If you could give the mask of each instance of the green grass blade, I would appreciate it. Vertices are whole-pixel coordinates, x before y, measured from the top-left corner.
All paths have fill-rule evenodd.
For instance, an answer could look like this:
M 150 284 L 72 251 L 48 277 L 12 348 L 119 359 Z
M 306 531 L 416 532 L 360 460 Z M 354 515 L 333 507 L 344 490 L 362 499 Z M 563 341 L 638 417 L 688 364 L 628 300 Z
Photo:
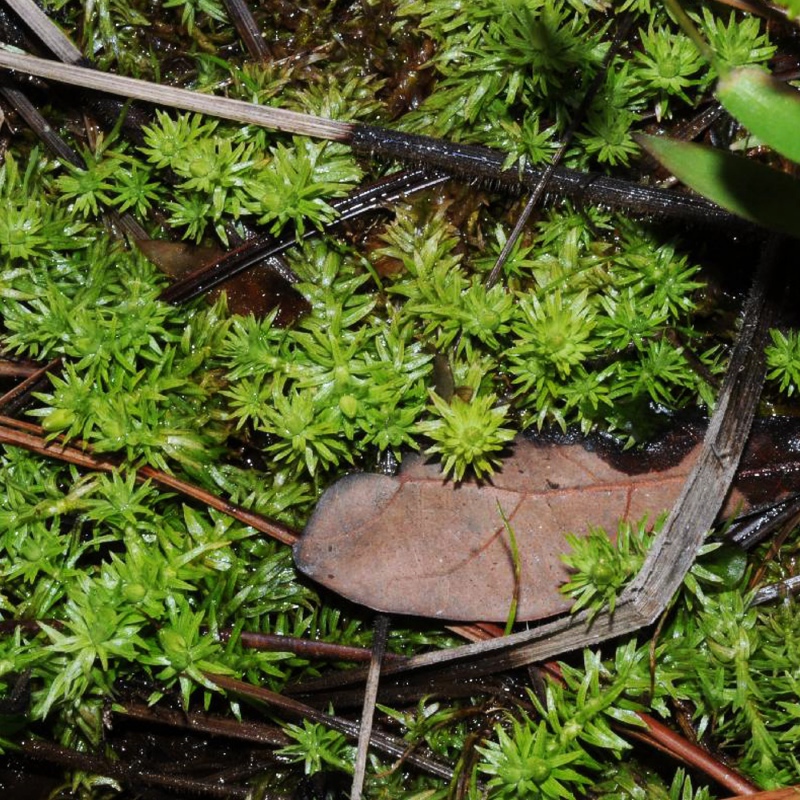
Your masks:
M 796 237 L 800 235 L 800 182 L 787 175 L 745 158 L 723 151 L 685 142 L 640 134 L 636 139 L 641 146 L 686 185 L 734 214 L 770 229 Z
M 742 67 L 727 71 L 719 80 L 716 94 L 723 107 L 752 133 L 774 150 L 792 161 L 800 163 L 800 93 L 761 69 L 750 67 Z

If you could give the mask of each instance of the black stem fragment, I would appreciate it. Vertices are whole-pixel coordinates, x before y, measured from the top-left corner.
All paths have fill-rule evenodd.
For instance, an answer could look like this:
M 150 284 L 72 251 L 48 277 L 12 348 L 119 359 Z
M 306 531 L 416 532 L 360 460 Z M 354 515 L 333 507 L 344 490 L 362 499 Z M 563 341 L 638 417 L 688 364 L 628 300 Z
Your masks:
M 387 158 L 440 170 L 462 179 L 483 181 L 499 189 L 517 193 L 537 187 L 545 170 L 528 165 L 521 170 L 504 168 L 506 153 L 482 146 L 450 142 L 423 135 L 412 134 L 364 124 L 354 125 L 350 143 L 356 152 Z M 561 167 L 554 170 L 548 187 L 552 192 L 593 204 L 625 208 L 644 215 L 651 214 L 698 222 L 742 226 L 743 221 L 701 197 L 639 184 L 597 173 L 579 171 Z
M 318 235 L 319 231 L 310 228 L 300 238 L 292 234 L 277 237 L 267 234 L 257 236 L 213 262 L 205 265 L 169 286 L 160 296 L 161 300 L 172 303 L 183 303 L 201 295 L 271 256 L 276 255 L 297 244 L 298 240 Z M 337 215 L 332 225 L 336 225 L 363 214 L 386 206 L 411 193 L 435 186 L 447 180 L 447 175 L 419 169 L 407 172 L 397 173 L 330 203 Z M 285 273 L 285 267 L 282 276 L 291 283 L 296 283 L 300 280 L 293 272 Z M 272 268 L 268 262 L 267 268 Z

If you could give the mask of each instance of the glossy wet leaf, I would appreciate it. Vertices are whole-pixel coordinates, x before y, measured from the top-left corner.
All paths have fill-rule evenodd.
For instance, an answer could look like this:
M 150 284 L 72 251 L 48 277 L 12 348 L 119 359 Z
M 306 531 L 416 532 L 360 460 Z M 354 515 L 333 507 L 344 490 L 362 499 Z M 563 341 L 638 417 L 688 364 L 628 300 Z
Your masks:
M 800 163 L 800 92 L 761 69 L 753 67 L 741 67 L 725 72 L 720 79 L 716 94 L 723 107 L 737 120 L 769 147 L 792 161 Z
M 734 545 L 723 545 L 705 556 L 700 563 L 703 568 L 717 578 L 723 586 L 730 589 L 734 588 L 743 579 L 747 566 L 747 556 L 744 550 Z
M 642 135 L 636 138 L 640 145 L 686 185 L 734 214 L 770 229 L 794 236 L 800 234 L 798 219 L 800 207 L 800 182 L 786 174 L 740 156 L 733 155 L 725 151 L 667 138 Z

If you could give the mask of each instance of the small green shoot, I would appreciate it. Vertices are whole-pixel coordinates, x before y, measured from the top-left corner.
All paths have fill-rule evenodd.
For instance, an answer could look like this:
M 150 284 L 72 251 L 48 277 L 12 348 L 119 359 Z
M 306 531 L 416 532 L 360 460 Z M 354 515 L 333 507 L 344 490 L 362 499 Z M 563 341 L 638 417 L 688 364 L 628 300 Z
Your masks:
M 800 206 L 800 184 L 783 173 L 726 152 L 685 142 L 640 135 L 637 142 L 684 183 L 732 213 L 770 229 L 793 236 L 798 236 L 797 211 Z M 717 40 L 714 47 L 709 45 L 678 0 L 664 0 L 666 5 L 698 49 L 719 75 L 717 96 L 724 108 L 763 142 L 778 153 L 800 164 L 800 143 L 796 134 L 800 125 L 800 94 L 757 66 L 741 65 L 740 56 L 758 56 L 758 48 L 742 47 L 742 53 L 736 56 L 726 51 L 725 27 L 704 14 L 708 34 Z
M 509 539 L 510 555 L 511 553 L 514 576 L 514 588 L 508 616 L 504 630 L 504 635 L 509 635 L 512 631 L 516 616 L 519 599 L 521 575 L 521 562 L 515 533 L 498 499 L 497 504 L 498 511 L 501 517 Z

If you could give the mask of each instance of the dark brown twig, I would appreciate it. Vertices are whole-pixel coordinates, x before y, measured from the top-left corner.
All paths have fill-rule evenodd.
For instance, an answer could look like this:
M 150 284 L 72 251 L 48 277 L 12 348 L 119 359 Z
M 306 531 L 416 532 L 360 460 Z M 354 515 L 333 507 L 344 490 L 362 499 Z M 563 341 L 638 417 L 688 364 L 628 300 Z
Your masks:
M 358 739 L 359 725 L 349 720 L 323 713 L 312 707 L 263 687 L 253 685 L 226 676 L 208 673 L 206 677 L 220 688 L 264 703 L 294 717 L 320 723 L 339 731 L 349 738 Z M 373 729 L 370 739 L 371 746 L 388 755 L 399 758 L 406 753 L 407 747 L 405 742 Z M 434 758 L 417 753 L 408 758 L 408 762 L 433 775 L 450 781 L 454 772 L 450 766 Z
M 29 393 L 42 379 L 48 373 L 58 368 L 61 362 L 61 358 L 59 357 L 40 367 L 34 369 L 23 381 L 0 397 L 0 409 L 8 414 L 13 413 L 20 401 L 27 397 Z
M 226 10 L 250 56 L 257 61 L 267 62 L 270 58 L 270 53 L 253 16 L 245 0 L 224 0 Z
M 73 750 L 39 739 L 31 739 L 21 743 L 19 747 L 21 753 L 29 758 L 60 765 L 67 768 L 85 771 L 114 778 L 126 783 L 162 787 L 186 794 L 221 798 L 225 800 L 247 800 L 251 795 L 251 788 L 229 785 L 221 785 L 219 781 L 206 781 L 172 775 L 161 774 L 141 769 L 123 762 L 113 762 L 104 758 Z
M 106 73 L 69 64 L 63 64 L 29 55 L 0 51 L 0 67 L 94 90 L 292 133 L 347 143 L 359 152 L 447 172 L 457 177 L 488 180 L 507 190 L 519 192 L 537 186 L 543 171 L 529 166 L 522 171 L 505 168 L 506 154 L 489 148 L 456 143 L 364 124 L 340 122 L 282 109 L 258 105 L 229 98 L 211 96 L 200 93 Z M 587 202 L 631 209 L 642 214 L 658 214 L 705 223 L 743 224 L 740 220 L 701 197 L 646 186 L 602 175 L 560 168 L 553 170 L 550 187 L 553 192 L 580 198 Z
M 291 740 L 281 729 L 257 723 L 216 716 L 195 711 L 187 712 L 173 710 L 159 706 L 152 706 L 136 703 L 119 703 L 114 706 L 114 713 L 130 718 L 224 737 L 259 744 L 282 747 L 289 744 Z

